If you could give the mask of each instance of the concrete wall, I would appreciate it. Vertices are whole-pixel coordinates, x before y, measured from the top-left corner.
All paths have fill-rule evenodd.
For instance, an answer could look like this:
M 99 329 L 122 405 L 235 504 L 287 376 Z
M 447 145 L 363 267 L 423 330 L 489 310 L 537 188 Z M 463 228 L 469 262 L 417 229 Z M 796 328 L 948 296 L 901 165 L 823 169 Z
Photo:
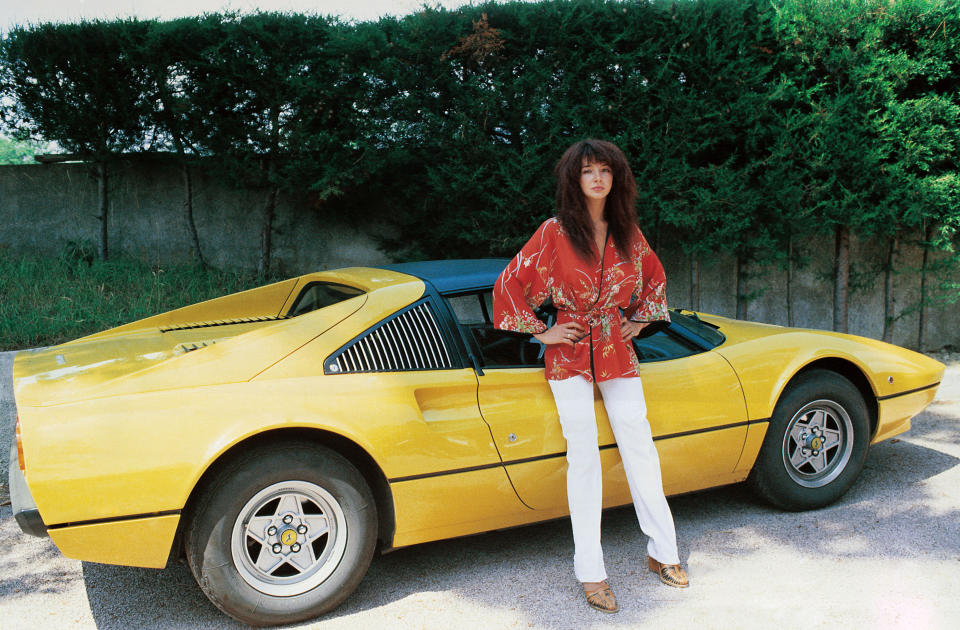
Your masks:
M 0 166 L 0 247 L 12 252 L 56 255 L 71 241 L 96 245 L 98 232 L 96 183 L 85 164 L 52 164 L 46 165 Z M 182 205 L 182 186 L 179 170 L 167 160 L 130 160 L 114 171 L 111 182 L 109 233 L 111 252 L 121 251 L 158 265 L 192 260 L 192 251 Z M 389 230 L 388 221 L 322 221 L 306 199 L 280 198 L 274 225 L 274 266 L 286 275 L 343 266 L 387 263 L 390 259 L 377 249 L 373 230 Z M 258 259 L 261 209 L 267 191 L 233 189 L 208 171 L 197 170 L 194 175 L 194 211 L 202 248 L 209 263 L 221 268 L 255 268 Z M 833 238 L 822 238 L 797 244 L 797 252 L 809 261 L 805 268 L 795 271 L 793 307 L 797 326 L 827 329 L 832 328 L 832 286 Z M 886 243 L 852 239 L 852 268 L 861 287 L 853 293 L 850 304 L 850 332 L 880 339 L 883 326 L 883 276 L 877 270 L 886 257 Z M 759 294 L 747 307 L 747 319 L 786 325 L 785 271 L 773 269 L 749 269 L 748 291 Z M 736 314 L 734 260 L 732 255 L 701 262 L 701 310 L 729 316 Z M 668 297 L 672 306 L 690 306 L 689 259 L 667 241 L 658 250 L 668 275 Z M 929 307 L 926 326 L 927 350 L 960 346 L 960 329 L 956 324 L 960 305 Z M 903 246 L 895 282 L 898 311 L 918 300 L 920 251 L 916 246 Z M 918 337 L 917 313 L 900 318 L 895 325 L 894 343 L 916 348 Z M 931 284 L 947 278 L 929 278 Z
M 14 252 L 57 254 L 71 241 L 96 246 L 99 236 L 97 185 L 88 167 L 82 164 L 0 166 L 0 246 Z M 183 188 L 179 169 L 168 160 L 131 160 L 113 169 L 110 180 L 109 245 L 111 253 L 122 252 L 159 265 L 192 260 L 192 247 L 183 207 Z M 310 200 L 280 196 L 276 210 L 273 235 L 273 259 L 275 268 L 288 275 L 355 264 L 379 264 L 389 262 L 368 230 L 347 221 L 322 222 L 316 212 L 304 211 Z M 217 267 L 255 269 L 259 256 L 259 240 L 262 210 L 267 190 L 238 190 L 224 184 L 208 170 L 194 169 L 194 219 L 206 261 Z
M 833 286 L 834 238 L 827 236 L 796 243 L 795 252 L 807 260 L 806 264 L 793 272 L 793 310 L 795 326 L 831 330 L 833 325 Z M 886 263 L 888 243 L 875 239 L 863 240 L 853 237 L 851 241 L 851 295 L 848 307 L 849 333 L 880 339 L 883 333 L 884 303 L 884 277 L 881 266 Z M 919 315 L 917 309 L 922 251 L 917 245 L 901 244 L 897 261 L 898 272 L 894 274 L 895 313 L 899 316 L 893 325 L 893 343 L 917 350 L 919 335 Z M 748 267 L 746 293 L 756 295 L 748 302 L 746 319 L 787 326 L 786 284 L 787 272 L 776 267 Z M 700 307 L 702 311 L 734 317 L 736 313 L 735 259 L 731 254 L 700 265 Z M 960 347 L 960 328 L 957 324 L 960 304 L 945 304 L 941 302 L 926 308 L 925 336 L 926 350 L 953 349 Z M 684 254 L 664 244 L 659 253 L 667 271 L 669 300 L 673 306 L 690 304 L 690 261 Z M 928 288 L 949 281 L 960 282 L 960 275 L 956 270 L 950 273 L 927 274 Z

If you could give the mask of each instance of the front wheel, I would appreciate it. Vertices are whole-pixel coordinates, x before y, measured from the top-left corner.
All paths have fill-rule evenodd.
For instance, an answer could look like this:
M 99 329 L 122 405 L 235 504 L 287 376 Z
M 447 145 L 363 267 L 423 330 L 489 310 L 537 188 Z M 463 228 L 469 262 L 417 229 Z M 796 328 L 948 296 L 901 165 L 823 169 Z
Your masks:
M 334 608 L 356 588 L 369 566 L 377 538 L 377 515 L 372 494 L 358 470 L 341 455 L 324 447 L 287 444 L 259 447 L 246 453 L 219 472 L 203 491 L 185 538 L 188 564 L 203 591 L 218 608 L 241 622 L 256 625 L 276 625 L 309 619 Z
M 761 496 L 778 507 L 790 510 L 802 510 L 820 508 L 835 501 L 846 492 L 856 479 L 864 463 L 869 439 L 869 423 L 866 405 L 860 392 L 851 382 L 839 374 L 824 370 L 812 370 L 801 375 L 790 385 L 776 405 L 761 451 L 749 478 L 750 483 Z

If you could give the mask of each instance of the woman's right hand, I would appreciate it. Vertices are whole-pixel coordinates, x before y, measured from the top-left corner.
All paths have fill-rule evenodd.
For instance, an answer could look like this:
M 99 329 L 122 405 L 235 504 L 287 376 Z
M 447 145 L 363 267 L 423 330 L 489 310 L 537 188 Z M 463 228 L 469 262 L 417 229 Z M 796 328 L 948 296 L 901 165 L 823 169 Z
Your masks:
M 562 324 L 555 324 L 544 332 L 532 335 L 538 340 L 546 345 L 564 344 L 572 347 L 578 341 L 587 333 L 586 329 L 580 324 L 576 322 L 567 322 Z

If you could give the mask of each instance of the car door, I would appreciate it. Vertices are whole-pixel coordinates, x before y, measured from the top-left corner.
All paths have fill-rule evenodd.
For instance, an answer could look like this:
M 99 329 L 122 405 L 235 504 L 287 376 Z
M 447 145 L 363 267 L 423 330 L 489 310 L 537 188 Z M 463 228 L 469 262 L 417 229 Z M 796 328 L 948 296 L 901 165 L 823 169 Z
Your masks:
M 389 298 L 382 295 L 369 300 L 349 318 L 340 323 L 344 331 L 322 335 L 270 371 L 272 396 L 296 400 L 294 423 L 316 419 L 325 430 L 344 436 L 371 454 L 387 479 L 396 516 L 393 545 L 400 546 L 518 524 L 527 520 L 530 510 L 517 498 L 477 406 L 477 374 L 460 348 L 457 328 L 446 321 L 446 308 L 428 295 L 396 310 L 381 303 Z M 323 376 L 316 376 L 318 366 L 322 366 Z
M 670 326 L 636 341 L 641 362 L 641 376 L 652 430 L 661 461 L 665 491 L 674 494 L 727 483 L 734 479 L 734 472 L 746 435 L 746 408 L 737 375 L 719 354 L 708 351 L 682 329 Z M 552 395 L 543 373 L 542 346 L 529 336 L 495 330 L 490 319 L 491 304 L 489 291 L 448 298 L 464 333 L 483 363 L 478 376 L 478 404 L 519 498 L 534 509 L 561 512 L 566 509 L 565 476 L 565 444 Z M 630 497 L 618 451 L 597 387 L 594 391 L 604 483 L 604 506 L 628 504 Z

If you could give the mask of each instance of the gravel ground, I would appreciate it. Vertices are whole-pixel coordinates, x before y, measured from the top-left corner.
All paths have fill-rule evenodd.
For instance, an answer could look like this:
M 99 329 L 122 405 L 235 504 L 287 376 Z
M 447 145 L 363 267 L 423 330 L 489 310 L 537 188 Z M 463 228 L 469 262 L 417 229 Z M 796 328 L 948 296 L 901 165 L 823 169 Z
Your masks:
M 0 504 L 5 503 L 9 500 L 8 477 L 9 451 L 11 441 L 13 437 L 15 415 L 12 388 L 12 363 L 15 352 L 0 352 Z
M 872 448 L 859 481 L 841 501 L 826 509 L 803 513 L 783 513 L 758 502 L 741 486 L 671 498 L 683 558 L 693 583 L 688 590 L 670 589 L 645 570 L 645 541 L 629 508 L 604 513 L 603 533 L 608 572 L 622 609 L 618 615 L 606 615 L 587 609 L 572 573 L 572 543 L 567 520 L 407 548 L 376 559 L 365 580 L 345 604 L 321 620 L 290 627 L 326 629 L 489 628 L 776 628 L 780 630 L 843 627 L 953 629 L 960 625 L 960 440 L 960 356 L 942 355 L 949 368 L 934 404 L 914 420 L 911 432 Z M 6 551 L 0 557 L 0 624 L 3 628 L 198 629 L 243 627 L 220 614 L 201 594 L 185 565 L 175 564 L 162 571 L 93 564 L 63 558 L 49 540 L 22 535 L 6 505 L 0 508 L 0 538 Z M 9 378 L 11 353 L 0 354 L 0 436 L 7 445 L 12 421 Z M 0 463 L 6 477 L 6 453 L 3 447 Z

